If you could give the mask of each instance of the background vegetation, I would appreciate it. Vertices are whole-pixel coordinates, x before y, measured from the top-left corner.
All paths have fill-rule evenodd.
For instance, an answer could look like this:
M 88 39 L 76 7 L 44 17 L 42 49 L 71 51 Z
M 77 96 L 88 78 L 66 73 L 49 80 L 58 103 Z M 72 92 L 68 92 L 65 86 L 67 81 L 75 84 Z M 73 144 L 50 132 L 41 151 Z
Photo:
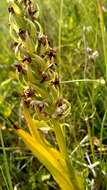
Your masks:
M 85 190 L 107 190 L 107 161 L 106 157 L 107 151 L 107 83 L 106 79 L 107 55 L 106 49 L 107 13 L 107 5 L 106 0 L 102 2 L 101 8 L 104 18 L 104 28 L 102 22 L 101 15 L 98 9 L 98 5 L 96 0 L 53 0 L 37 0 L 40 8 L 40 21 L 44 29 L 44 32 L 48 37 L 52 46 L 56 47 L 59 55 L 57 61 L 59 65 L 61 80 L 61 86 L 64 97 L 68 99 L 71 104 L 71 113 L 65 122 L 70 124 L 65 125 L 66 139 L 69 150 L 69 154 L 75 168 L 84 175 Z M 13 51 L 13 44 L 9 35 L 8 16 L 8 9 L 5 1 L 1 0 L 0 7 L 0 129 L 0 190 L 14 189 L 23 190 L 37 190 L 49 190 L 59 189 L 49 173 L 47 171 L 31 153 L 25 146 L 21 139 L 16 136 L 12 129 L 12 122 L 16 121 L 20 121 L 22 117 L 19 104 L 20 100 L 20 88 L 16 79 L 15 68 L 15 59 Z

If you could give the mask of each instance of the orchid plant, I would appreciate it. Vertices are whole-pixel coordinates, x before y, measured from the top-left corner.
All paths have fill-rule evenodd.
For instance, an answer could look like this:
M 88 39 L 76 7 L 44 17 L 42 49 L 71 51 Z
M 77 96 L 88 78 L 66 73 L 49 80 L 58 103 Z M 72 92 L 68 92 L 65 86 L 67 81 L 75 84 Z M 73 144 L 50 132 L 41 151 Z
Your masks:
M 69 114 L 70 110 L 70 104 L 67 100 L 63 98 L 61 91 L 60 84 L 59 67 L 57 61 L 57 50 L 51 47 L 47 36 L 43 34 L 43 30 L 38 20 L 39 14 L 39 5 L 32 0 L 8 0 L 9 20 L 10 30 L 10 34 L 14 42 L 14 50 L 17 62 L 15 65 L 16 66 L 17 78 L 22 89 L 21 98 L 22 112 L 27 124 L 28 130 L 25 130 L 16 123 L 14 125 L 16 132 L 23 140 L 27 146 L 32 152 L 50 172 L 57 183 L 62 190 L 83 190 L 84 188 L 82 178 L 74 169 L 70 161 L 68 152 L 66 144 L 65 136 L 63 128 L 64 122 L 64 118 Z M 56 140 L 56 144 L 51 142 L 45 135 L 48 131 L 52 131 Z

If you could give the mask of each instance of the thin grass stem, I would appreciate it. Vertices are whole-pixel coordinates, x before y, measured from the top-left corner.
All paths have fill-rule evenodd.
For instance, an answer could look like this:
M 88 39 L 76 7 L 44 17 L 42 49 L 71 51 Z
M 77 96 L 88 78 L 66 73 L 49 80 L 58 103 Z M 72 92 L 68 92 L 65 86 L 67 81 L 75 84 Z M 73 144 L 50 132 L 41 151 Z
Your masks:
M 89 123 L 88 119 L 86 118 L 85 120 L 87 127 L 88 134 L 90 145 L 92 156 L 93 160 L 93 164 L 95 162 L 95 158 L 94 147 L 92 141 L 91 129 Z
M 107 111 L 105 111 L 101 125 L 100 138 L 100 164 L 102 160 L 102 145 L 103 135 L 104 125 L 107 114 Z
M 107 79 L 107 53 L 106 40 L 106 36 L 105 27 L 103 15 L 102 4 L 102 0 L 97 0 L 98 4 L 98 10 L 99 14 L 100 26 L 102 38 L 102 42 L 104 55 L 104 59 L 106 71 L 105 76 L 106 74 L 105 78 Z
M 3 177 L 7 190 L 9 190 L 9 186 L 8 186 L 6 178 L 3 171 L 2 167 L 0 166 L 1 173 Z
M 101 84 L 105 84 L 105 81 L 102 79 L 76 79 L 76 80 L 62 81 L 61 80 L 61 84 L 73 83 L 82 82 L 96 82 Z
M 4 163 L 5 165 L 6 175 L 9 187 L 9 190 L 13 190 L 13 188 L 10 174 L 9 167 L 7 159 L 7 157 L 4 144 L 2 133 L 1 128 L 0 130 L 0 136 L 1 142 L 3 149 Z

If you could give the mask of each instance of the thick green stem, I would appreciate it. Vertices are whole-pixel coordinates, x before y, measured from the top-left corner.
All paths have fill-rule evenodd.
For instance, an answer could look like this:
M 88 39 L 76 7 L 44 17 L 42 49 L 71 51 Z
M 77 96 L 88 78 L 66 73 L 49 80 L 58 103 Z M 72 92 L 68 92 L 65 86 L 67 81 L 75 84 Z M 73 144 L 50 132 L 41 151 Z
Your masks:
M 59 122 L 60 121 L 53 120 L 54 128 L 55 133 L 57 142 L 61 153 L 62 153 L 62 155 L 65 160 L 67 165 L 70 178 L 75 190 L 81 190 L 81 187 L 79 187 L 76 175 L 73 167 L 70 161 L 69 156 L 67 151 L 66 142 L 63 132 L 61 128 L 61 126 Z
M 63 159 L 66 159 L 68 154 L 67 153 L 66 143 L 64 135 L 59 122 L 55 120 L 53 120 L 54 129 L 56 137 L 57 142 L 61 153 L 63 154 L 61 155 L 65 158 Z

